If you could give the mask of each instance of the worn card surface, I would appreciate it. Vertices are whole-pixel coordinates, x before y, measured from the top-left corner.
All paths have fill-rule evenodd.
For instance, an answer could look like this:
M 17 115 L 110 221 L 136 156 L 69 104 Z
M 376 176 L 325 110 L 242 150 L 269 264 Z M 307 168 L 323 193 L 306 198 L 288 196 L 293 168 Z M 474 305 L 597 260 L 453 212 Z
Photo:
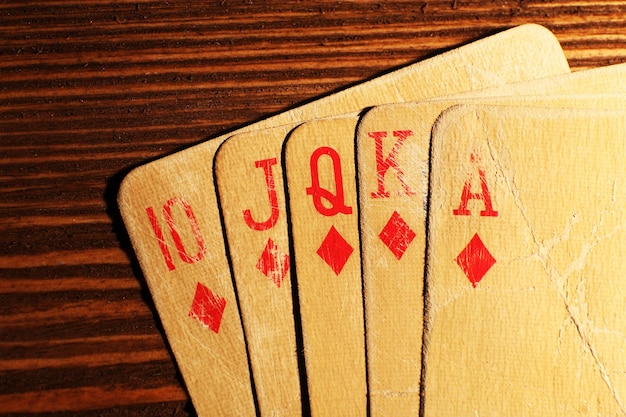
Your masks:
M 424 415 L 489 416 L 522 416 L 623 415 L 626 392 L 626 367 L 624 363 L 626 324 L 622 314 L 626 293 L 626 282 L 622 277 L 626 263 L 622 254 L 626 241 L 626 141 L 626 118 L 623 111 L 564 110 L 494 107 L 459 106 L 444 112 L 433 129 L 426 292 L 427 296 L 424 371 Z
M 581 71 L 573 72 L 562 77 L 553 77 L 509 84 L 504 91 L 497 86 L 479 90 L 468 91 L 463 93 L 455 94 L 455 98 L 479 97 L 484 96 L 523 95 L 562 94 L 592 94 L 621 92 L 626 91 L 626 64 L 623 63 Z
M 199 415 L 252 416 L 256 414 L 250 378 L 246 346 L 225 248 L 213 179 L 212 163 L 216 150 L 226 137 L 221 137 L 146 165 L 132 171 L 123 182 L 119 196 L 120 209 L 140 264 L 187 387 Z M 406 93 L 418 88 L 425 96 L 441 94 L 439 87 L 443 82 L 450 92 L 465 90 L 467 85 L 485 86 L 562 73 L 570 71 L 555 37 L 544 29 L 533 24 L 513 29 L 426 61 L 419 63 L 247 127 L 247 131 L 358 110 L 363 107 L 387 102 L 402 101 Z
M 350 118 L 313 121 L 301 125 L 290 134 L 285 146 L 285 160 L 292 242 L 301 319 L 311 416 L 363 416 L 367 414 L 367 399 L 363 308 L 356 191 L 354 184 L 355 173 L 354 156 L 354 121 Z M 346 179 L 350 179 L 351 186 L 344 185 Z
M 423 316 L 423 288 L 426 200 L 431 128 L 438 115 L 449 106 L 460 103 L 514 104 L 528 106 L 605 108 L 612 109 L 624 108 L 625 98 L 623 94 L 606 95 L 577 95 L 509 96 L 466 99 L 438 99 L 421 102 L 381 106 L 371 109 L 360 120 L 357 131 L 357 151 L 364 288 L 367 338 L 367 357 L 371 416 L 418 413 L 420 398 L 421 360 L 423 321 L 415 318 Z M 626 74 L 626 66 L 619 67 L 614 75 Z M 554 82 L 546 82 L 545 90 L 549 93 Z M 570 85 L 569 91 L 576 91 L 577 82 Z M 586 77 L 592 80 L 594 71 L 589 71 Z M 506 91 L 507 85 L 500 90 Z
M 240 135 L 238 140 L 229 140 L 219 149 L 215 159 L 215 171 L 234 279 L 236 283 L 240 307 L 257 395 L 259 408 L 271 416 L 297 416 L 302 414 L 302 400 L 300 382 L 300 371 L 298 363 L 291 278 L 289 273 L 291 261 L 289 251 L 281 153 L 282 142 L 292 127 L 286 126 L 272 129 L 255 131 Z

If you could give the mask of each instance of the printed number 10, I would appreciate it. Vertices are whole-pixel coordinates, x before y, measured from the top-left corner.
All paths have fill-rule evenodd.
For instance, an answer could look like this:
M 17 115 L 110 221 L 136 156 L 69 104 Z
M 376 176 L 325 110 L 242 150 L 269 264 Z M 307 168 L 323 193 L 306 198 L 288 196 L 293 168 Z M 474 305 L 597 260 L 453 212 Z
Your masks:
M 181 197 L 173 197 L 167 201 L 163 207 L 162 212 L 165 221 L 180 258 L 183 262 L 192 264 L 202 260 L 206 252 L 206 246 L 203 238 L 200 232 L 196 218 L 190 205 Z M 176 205 L 182 206 L 192 232 L 198 247 L 198 252 L 194 255 L 190 255 L 184 245 L 172 215 L 172 208 Z M 153 208 L 149 207 L 145 209 L 154 232 L 166 265 L 170 271 L 174 270 L 175 266 L 167 244 L 164 237 L 163 232 Z

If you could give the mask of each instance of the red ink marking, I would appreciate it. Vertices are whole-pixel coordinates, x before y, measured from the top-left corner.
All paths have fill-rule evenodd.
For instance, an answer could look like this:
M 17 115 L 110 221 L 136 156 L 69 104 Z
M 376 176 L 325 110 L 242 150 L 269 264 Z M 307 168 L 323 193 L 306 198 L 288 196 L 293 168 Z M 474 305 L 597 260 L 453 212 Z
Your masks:
M 273 173 L 272 166 L 277 164 L 277 158 L 272 158 L 270 159 L 255 161 L 255 168 L 263 168 L 271 211 L 270 217 L 266 220 L 262 222 L 258 222 L 253 219 L 250 209 L 243 211 L 243 217 L 247 226 L 254 230 L 261 231 L 272 228 L 276 223 L 279 217 L 278 197 L 276 191 Z
M 310 166 L 312 185 L 306 189 L 306 194 L 312 196 L 314 205 L 317 211 L 324 216 L 332 216 L 339 213 L 348 214 L 352 214 L 352 208 L 345 205 L 342 175 L 340 157 L 336 150 L 330 147 L 320 147 L 313 152 L 310 159 Z M 320 158 L 325 155 L 331 158 L 333 165 L 333 170 L 335 181 L 335 194 L 321 187 L 319 180 L 318 164 Z M 331 206 L 327 208 L 322 202 L 322 198 L 326 200 Z
M 197 262 L 203 258 L 206 251 L 205 243 L 200 232 L 195 216 L 191 207 L 185 200 L 179 197 L 174 197 L 166 202 L 163 208 L 163 213 L 181 260 L 187 263 L 193 263 Z M 172 206 L 177 203 L 182 205 L 194 237 L 198 246 L 198 252 L 192 256 L 188 254 L 185 248 L 172 216 L 171 211 Z
M 152 207 L 147 207 L 146 211 L 150 221 L 150 223 L 154 232 L 161 251 L 169 271 L 176 269 L 174 264 L 170 253 L 164 238 L 163 233 Z
M 414 231 L 410 227 L 404 220 L 396 210 L 394 212 L 385 226 L 380 233 L 379 237 L 383 243 L 387 246 L 398 260 L 400 260 L 416 235 Z
M 197 320 L 217 334 L 219 331 L 223 315 L 226 305 L 226 299 L 225 299 L 214 293 L 205 286 L 198 282 L 191 308 L 188 315 Z
M 175 197 L 168 200 L 164 206 L 162 212 L 178 253 L 181 260 L 187 263 L 193 263 L 197 262 L 203 258 L 206 251 L 206 247 L 191 206 L 182 197 Z M 198 246 L 198 252 L 192 256 L 188 254 L 184 246 L 171 212 L 172 208 L 175 204 L 180 204 L 182 207 L 188 220 L 190 228 Z M 172 258 L 161 227 L 159 224 L 157 217 L 152 207 L 147 207 L 146 210 L 151 226 L 168 269 L 170 271 L 175 269 L 175 265 Z
M 414 133 L 410 130 L 393 131 L 393 136 L 397 138 L 390 152 L 386 158 L 383 157 L 383 138 L 387 137 L 387 132 L 382 131 L 376 132 L 368 132 L 368 136 L 375 140 L 375 151 L 377 175 L 377 191 L 371 193 L 371 198 L 389 198 L 390 194 L 385 187 L 385 175 L 390 167 L 394 170 L 397 178 L 403 189 L 405 195 L 414 195 L 415 191 L 410 188 L 406 180 L 404 172 L 399 165 L 396 159 L 398 152 L 407 138 Z
M 493 209 L 489 190 L 486 179 L 485 171 L 481 168 L 477 167 L 480 182 L 481 192 L 477 193 L 471 192 L 473 176 L 470 174 L 465 182 L 461 197 L 461 202 L 459 208 L 453 210 L 453 214 L 459 216 L 459 215 L 466 216 L 472 215 L 470 211 L 467 207 L 469 200 L 482 200 L 486 208 L 480 212 L 480 216 L 493 217 L 498 217 L 498 212 Z M 471 158 L 471 162 L 477 164 L 480 159 L 472 153 Z
M 331 228 L 316 253 L 329 265 L 336 275 L 339 275 L 352 253 L 354 249 L 341 235 L 332 225 Z
M 471 283 L 474 288 L 476 288 L 477 284 L 481 281 L 490 268 L 494 265 L 496 261 L 477 234 L 475 234 L 467 245 L 456 258 L 456 262 L 463 271 Z
M 281 251 L 272 239 L 268 239 L 267 243 L 263 252 L 256 265 L 256 268 L 269 278 L 279 289 L 289 269 L 290 263 L 289 256 Z

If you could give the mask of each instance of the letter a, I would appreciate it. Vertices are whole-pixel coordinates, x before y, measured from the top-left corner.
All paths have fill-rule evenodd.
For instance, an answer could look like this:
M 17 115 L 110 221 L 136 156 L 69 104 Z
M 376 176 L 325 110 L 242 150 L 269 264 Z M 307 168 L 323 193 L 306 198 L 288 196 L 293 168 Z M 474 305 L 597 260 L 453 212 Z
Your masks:
M 482 200 L 486 208 L 480 212 L 480 216 L 491 217 L 498 217 L 498 212 L 493 209 L 490 193 L 489 189 L 487 185 L 486 178 L 484 170 L 477 166 L 481 190 L 480 194 L 471 192 L 473 175 L 469 175 L 465 182 L 461 197 L 461 202 L 459 208 L 453 210 L 453 214 L 459 216 L 469 216 L 471 213 L 467 206 L 469 200 Z M 470 160 L 477 165 L 479 158 L 472 154 Z
M 271 211 L 270 217 L 266 220 L 262 222 L 255 221 L 252 217 L 251 210 L 247 209 L 243 211 L 243 217 L 246 224 L 249 227 L 253 230 L 262 231 L 272 228 L 276 223 L 279 217 L 279 212 L 278 201 L 273 174 L 272 166 L 277 164 L 276 158 L 272 158 L 270 159 L 255 161 L 255 168 L 263 167 L 265 179 Z
M 317 149 L 312 153 L 310 160 L 310 166 L 312 185 L 306 189 L 306 193 L 312 196 L 314 205 L 317 211 L 321 214 L 327 216 L 332 216 L 339 213 L 348 214 L 352 214 L 352 208 L 345 205 L 340 156 L 334 148 L 324 146 Z M 319 180 L 319 176 L 318 165 L 320 157 L 324 155 L 328 156 L 332 159 L 335 184 L 335 194 L 328 190 L 321 187 Z M 322 197 L 331 205 L 327 208 L 322 202 Z

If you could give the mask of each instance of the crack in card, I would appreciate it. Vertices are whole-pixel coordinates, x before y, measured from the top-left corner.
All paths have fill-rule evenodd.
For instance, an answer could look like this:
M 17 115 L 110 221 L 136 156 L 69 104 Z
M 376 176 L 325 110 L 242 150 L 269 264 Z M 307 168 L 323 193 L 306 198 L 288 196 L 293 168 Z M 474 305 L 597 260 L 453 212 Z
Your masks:
M 424 371 L 424 415 L 492 416 L 499 415 L 520 416 L 623 415 L 626 390 L 624 360 L 626 325 L 622 317 L 626 284 L 621 278 L 626 264 L 621 253 L 626 244 L 624 209 L 626 205 L 626 144 L 626 120 L 623 111 L 474 106 L 464 105 L 445 110 L 433 127 L 426 292 L 427 296 Z

